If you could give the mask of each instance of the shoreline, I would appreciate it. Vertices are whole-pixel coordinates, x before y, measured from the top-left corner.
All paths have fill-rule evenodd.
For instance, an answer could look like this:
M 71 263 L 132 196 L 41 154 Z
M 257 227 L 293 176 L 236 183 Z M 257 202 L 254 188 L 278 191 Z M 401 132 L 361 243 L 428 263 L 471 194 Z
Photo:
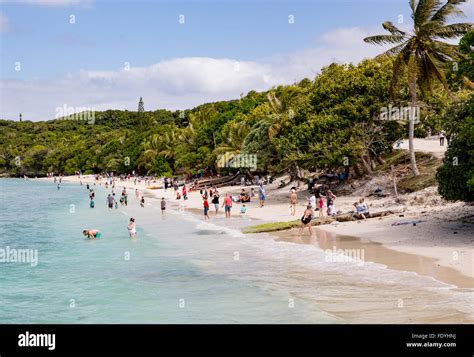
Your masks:
M 318 232 L 313 236 L 329 235 L 333 237 L 334 246 L 344 249 L 364 249 L 366 260 L 385 265 L 391 269 L 413 272 L 462 288 L 474 288 L 473 267 L 474 248 L 472 234 L 474 207 L 457 203 L 436 209 L 428 208 L 422 211 L 409 207 L 402 217 L 393 215 L 360 221 L 342 222 L 312 227 Z M 282 222 L 292 221 L 299 218 L 304 210 L 303 197 L 299 197 L 295 217 L 289 214 L 288 206 L 280 196 L 286 196 L 289 188 L 278 190 L 274 184 L 266 186 L 268 200 L 264 208 L 259 208 L 257 199 L 253 197 L 252 202 L 248 203 L 245 224 L 241 223 L 239 229 L 263 223 Z M 143 193 L 159 200 L 162 196 L 167 200 L 168 206 L 202 216 L 202 202 L 199 192 L 189 192 L 187 201 L 176 201 L 172 188 L 165 192 L 161 189 L 147 189 L 143 181 L 134 185 L 133 181 L 117 181 L 116 186 L 117 191 L 123 187 L 133 189 L 137 188 Z M 276 240 L 283 240 L 288 242 L 319 245 L 320 248 L 329 249 L 327 245 L 318 238 L 313 239 L 306 230 L 300 236 L 296 229 L 268 233 Z M 348 209 L 356 197 L 352 196 L 337 197 L 338 206 Z M 241 186 L 232 186 L 218 188 L 221 197 L 226 193 L 237 194 L 240 190 Z M 411 225 L 392 226 L 392 223 L 415 219 L 424 220 L 415 226 Z M 63 182 L 79 183 L 78 176 L 68 176 L 63 178 Z M 84 176 L 82 180 L 83 184 L 91 184 L 95 182 L 92 176 Z M 239 217 L 240 203 L 234 203 L 233 217 Z M 213 222 L 214 208 L 211 204 L 210 222 L 225 227 L 221 222 Z M 456 221 L 449 213 L 457 210 L 458 216 Z M 223 209 L 219 208 L 219 216 L 224 217 Z M 42 180 L 52 180 L 49 178 L 38 178 Z M 465 216 L 465 221 L 459 219 Z

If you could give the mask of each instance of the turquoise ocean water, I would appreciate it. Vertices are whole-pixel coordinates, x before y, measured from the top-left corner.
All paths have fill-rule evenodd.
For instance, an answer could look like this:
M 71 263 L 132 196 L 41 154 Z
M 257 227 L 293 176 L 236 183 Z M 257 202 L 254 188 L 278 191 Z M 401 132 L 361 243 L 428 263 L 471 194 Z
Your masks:
M 374 322 L 391 319 L 395 322 L 423 321 L 429 316 L 452 319 L 472 311 L 466 311 L 466 293 L 452 292 L 447 285 L 413 273 L 395 272 L 375 264 L 366 264 L 362 267 L 331 265 L 322 261 L 322 252 L 313 246 L 276 242 L 270 237 L 243 236 L 238 230 L 204 222 L 193 214 L 170 210 L 165 217 L 147 200 L 146 208 L 140 208 L 133 194 L 129 189 L 129 206 L 110 210 L 105 205 L 106 190 L 96 185 L 96 208 L 90 209 L 86 186 L 64 183 L 59 191 L 50 181 L 1 179 L 1 193 L 0 248 L 38 249 L 38 263 L 35 267 L 25 263 L 0 263 L 0 323 L 333 323 L 350 322 L 354 314 L 365 314 L 368 320 Z M 130 217 L 137 218 L 138 238 L 134 241 L 128 238 L 126 226 Z M 81 231 L 86 228 L 99 228 L 103 238 L 95 241 L 85 240 Z M 401 295 L 405 300 L 404 309 L 396 308 Z

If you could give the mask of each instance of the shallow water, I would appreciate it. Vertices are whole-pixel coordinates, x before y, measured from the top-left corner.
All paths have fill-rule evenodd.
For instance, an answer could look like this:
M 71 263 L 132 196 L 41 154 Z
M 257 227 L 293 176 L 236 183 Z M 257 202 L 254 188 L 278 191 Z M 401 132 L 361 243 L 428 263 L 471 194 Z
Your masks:
M 25 263 L 0 263 L 0 323 L 333 323 L 356 322 L 408 323 L 413 322 L 472 322 L 472 291 L 453 289 L 448 285 L 414 273 L 395 271 L 375 263 L 339 262 L 326 262 L 324 251 L 316 246 L 274 241 L 273 237 L 243 235 L 237 228 L 241 223 L 237 218 L 229 222 L 217 217 L 209 224 L 191 213 L 169 210 L 164 218 L 150 197 L 142 209 L 129 189 L 129 206 L 110 210 L 105 205 L 106 190 L 96 185 L 96 208 L 89 209 L 87 187 L 76 184 L 63 184 L 60 191 L 49 181 L 2 179 L 0 183 L 2 211 L 0 225 L 0 247 L 38 249 L 39 262 L 35 267 Z M 135 240 L 128 239 L 126 227 L 129 217 L 136 217 L 139 237 Z M 95 241 L 85 240 L 81 233 L 84 228 L 96 228 L 101 230 L 103 238 Z

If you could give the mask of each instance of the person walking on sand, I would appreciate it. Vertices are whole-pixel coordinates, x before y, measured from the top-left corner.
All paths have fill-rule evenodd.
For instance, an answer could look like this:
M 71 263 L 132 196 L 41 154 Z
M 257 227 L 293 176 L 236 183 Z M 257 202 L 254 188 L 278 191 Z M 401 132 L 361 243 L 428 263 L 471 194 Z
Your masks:
M 444 131 L 441 131 L 439 135 L 440 145 L 440 146 L 444 146 L 445 135 Z
M 204 219 L 206 220 L 210 220 L 209 214 L 209 205 L 208 200 L 206 196 L 203 196 L 203 201 L 204 215 Z
M 308 204 L 313 210 L 316 209 L 317 205 L 316 204 L 316 197 L 314 193 L 315 192 L 311 193 L 311 195 L 308 200 Z
M 304 228 L 307 227 L 309 227 L 308 228 L 310 235 L 312 235 L 311 220 L 313 215 L 313 211 L 311 205 L 307 205 L 307 207 L 303 214 L 302 218 L 301 219 L 302 224 L 300 228 L 299 233 L 301 233 Z
M 290 199 L 290 214 L 294 216 L 296 211 L 297 198 L 297 194 L 295 189 L 293 189 L 291 190 Z
M 323 212 L 324 205 L 324 201 L 322 197 L 319 197 L 318 202 L 319 213 L 319 217 L 323 217 L 324 215 L 324 210 Z
M 135 219 L 131 217 L 129 223 L 127 227 L 129 235 L 130 238 L 132 239 L 136 238 L 136 226 Z
M 166 210 L 166 202 L 164 197 L 162 197 L 161 202 L 161 211 L 162 215 L 164 215 Z
M 227 193 L 224 199 L 224 201 L 222 205 L 225 209 L 225 216 L 226 218 L 230 218 L 231 214 L 232 203 L 232 199 L 230 195 Z
M 219 214 L 218 213 L 219 207 L 219 194 L 217 190 L 215 190 L 213 195 L 212 202 L 214 205 L 215 211 L 215 215 Z
M 266 197 L 265 194 L 265 190 L 263 186 L 263 184 L 262 182 L 259 186 L 259 194 L 260 206 L 261 208 L 264 207 Z
M 185 184 L 184 183 L 182 190 L 182 194 L 183 200 L 187 200 L 187 189 Z

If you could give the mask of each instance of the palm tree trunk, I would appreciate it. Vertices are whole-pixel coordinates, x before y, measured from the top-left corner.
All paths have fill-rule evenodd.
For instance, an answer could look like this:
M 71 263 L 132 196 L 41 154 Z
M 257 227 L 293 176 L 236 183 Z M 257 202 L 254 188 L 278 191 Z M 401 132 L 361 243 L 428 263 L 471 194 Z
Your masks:
M 417 167 L 416 162 L 414 147 L 414 125 L 415 117 L 414 117 L 416 110 L 417 103 L 416 84 L 416 75 L 413 75 L 409 82 L 409 86 L 411 97 L 411 105 L 412 107 L 410 111 L 411 115 L 409 119 L 409 153 L 411 165 L 412 172 L 414 176 L 420 175 Z

